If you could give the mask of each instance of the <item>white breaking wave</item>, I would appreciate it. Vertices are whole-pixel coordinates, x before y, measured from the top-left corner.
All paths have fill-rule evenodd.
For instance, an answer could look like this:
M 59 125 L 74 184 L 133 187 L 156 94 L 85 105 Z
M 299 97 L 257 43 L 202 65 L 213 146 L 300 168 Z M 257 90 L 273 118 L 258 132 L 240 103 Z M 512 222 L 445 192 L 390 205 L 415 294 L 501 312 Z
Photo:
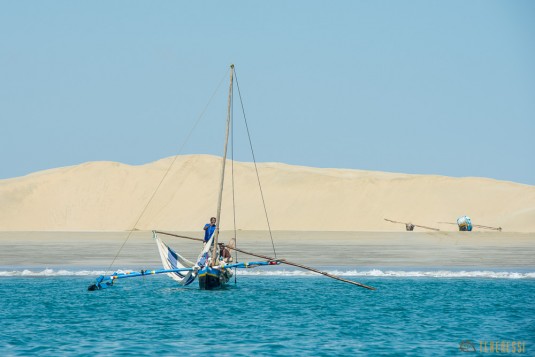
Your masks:
M 26 270 L 18 271 L 14 270 L 10 271 L 0 271 L 0 277 L 39 277 L 62 276 L 98 276 L 106 273 L 103 271 L 95 271 L 85 270 L 75 271 L 63 270 L 45 269 L 41 271 L 33 271 L 25 269 Z
M 535 272 L 518 272 L 496 271 L 449 271 L 445 270 L 427 271 L 415 271 L 385 270 L 375 269 L 359 271 L 355 269 L 347 270 L 326 270 L 327 273 L 344 277 L 399 277 L 403 278 L 408 277 L 455 278 L 483 278 L 506 279 L 535 279 Z M 0 277 L 47 277 L 70 276 L 97 276 L 104 275 L 106 271 L 88 270 L 81 270 L 77 271 L 63 270 L 45 269 L 41 271 L 34 271 L 26 269 L 19 271 L 15 270 L 9 271 L 0 271 Z M 262 269 L 238 269 L 236 274 L 246 276 L 318 276 L 318 274 L 302 270 L 290 270 L 278 269 L 274 270 Z M 132 271 L 130 270 L 124 269 L 124 271 Z
M 512 272 L 480 271 L 448 271 L 444 270 L 430 271 L 409 271 L 387 270 L 372 269 L 364 271 L 352 270 L 343 271 L 341 270 L 326 270 L 327 273 L 343 277 L 421 277 L 444 278 L 484 278 L 507 279 L 535 279 L 535 272 Z M 237 275 L 293 276 L 316 276 L 320 274 L 299 270 L 278 270 L 276 271 L 238 271 Z

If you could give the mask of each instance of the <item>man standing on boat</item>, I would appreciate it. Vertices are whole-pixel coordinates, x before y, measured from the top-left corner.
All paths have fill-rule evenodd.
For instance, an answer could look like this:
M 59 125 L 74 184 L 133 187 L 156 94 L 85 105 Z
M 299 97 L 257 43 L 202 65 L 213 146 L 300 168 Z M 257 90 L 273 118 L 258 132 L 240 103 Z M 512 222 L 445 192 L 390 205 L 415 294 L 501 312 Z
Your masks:
M 216 219 L 215 217 L 211 217 L 210 219 L 210 223 L 205 224 L 204 229 L 205 233 L 204 240 L 205 245 L 209 240 L 214 232 L 216 228 Z

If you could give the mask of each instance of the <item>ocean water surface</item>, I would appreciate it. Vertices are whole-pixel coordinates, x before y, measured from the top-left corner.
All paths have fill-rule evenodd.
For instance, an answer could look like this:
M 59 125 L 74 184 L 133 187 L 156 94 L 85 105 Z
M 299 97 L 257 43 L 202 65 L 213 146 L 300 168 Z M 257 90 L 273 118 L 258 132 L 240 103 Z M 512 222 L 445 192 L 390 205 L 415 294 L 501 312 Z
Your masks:
M 112 288 L 94 292 L 87 291 L 87 286 L 94 281 L 94 271 L 4 271 L 0 273 L 0 298 L 2 302 L 0 340 L 0 356 L 130 356 L 225 355 L 344 356 L 362 355 L 467 356 L 460 348 L 461 342 L 467 341 L 479 352 L 484 343 L 489 348 L 491 342 L 524 342 L 523 355 L 535 355 L 535 279 L 532 272 L 511 273 L 503 272 L 401 272 L 373 271 L 346 273 L 349 278 L 376 287 L 377 291 L 370 291 L 319 276 L 289 272 L 244 274 L 237 277 L 237 282 L 220 291 L 200 291 L 195 283 L 182 289 L 164 275 L 121 280 Z

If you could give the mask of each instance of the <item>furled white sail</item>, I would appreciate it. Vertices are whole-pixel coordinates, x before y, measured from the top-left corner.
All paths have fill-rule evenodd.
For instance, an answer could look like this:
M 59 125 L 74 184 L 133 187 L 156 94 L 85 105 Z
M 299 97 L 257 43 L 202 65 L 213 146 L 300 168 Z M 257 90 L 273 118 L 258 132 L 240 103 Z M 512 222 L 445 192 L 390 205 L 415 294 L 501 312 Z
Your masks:
M 204 266 L 209 265 L 211 257 L 211 249 L 213 241 L 215 236 L 215 232 L 214 232 L 206 243 L 203 249 L 199 255 L 197 259 L 196 267 L 197 266 L 199 268 L 203 268 Z

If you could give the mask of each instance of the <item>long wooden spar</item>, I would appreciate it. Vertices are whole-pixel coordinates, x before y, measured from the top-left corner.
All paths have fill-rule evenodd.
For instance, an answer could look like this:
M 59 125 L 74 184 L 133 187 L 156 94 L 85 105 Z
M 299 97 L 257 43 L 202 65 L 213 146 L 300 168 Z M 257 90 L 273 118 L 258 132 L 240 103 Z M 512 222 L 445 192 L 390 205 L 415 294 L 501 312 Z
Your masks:
M 218 239 L 220 230 L 219 229 L 221 213 L 222 199 L 224 185 L 225 171 L 226 162 L 228 147 L 228 143 L 230 128 L 231 120 L 232 118 L 231 111 L 233 88 L 234 65 L 232 64 L 230 68 L 230 82 L 228 98 L 228 105 L 226 125 L 226 133 L 225 140 L 224 153 L 222 159 L 222 164 L 220 184 L 219 191 L 217 208 L 216 221 L 216 229 L 214 237 L 214 246 L 212 256 L 212 265 L 215 265 L 218 256 L 217 247 Z
M 335 275 L 310 267 L 300 264 L 288 261 L 285 259 L 276 259 L 272 257 L 267 256 L 255 253 L 248 252 L 226 244 L 221 243 L 227 248 L 249 255 L 254 256 L 268 260 L 273 261 L 277 261 L 281 263 L 297 267 L 317 273 L 333 279 L 354 285 L 365 288 L 371 290 L 376 290 L 376 288 L 359 283 L 351 280 L 345 279 Z M 186 239 L 198 241 L 203 241 L 203 239 L 192 237 L 184 236 L 166 232 L 160 231 L 154 231 L 157 233 L 176 237 Z

